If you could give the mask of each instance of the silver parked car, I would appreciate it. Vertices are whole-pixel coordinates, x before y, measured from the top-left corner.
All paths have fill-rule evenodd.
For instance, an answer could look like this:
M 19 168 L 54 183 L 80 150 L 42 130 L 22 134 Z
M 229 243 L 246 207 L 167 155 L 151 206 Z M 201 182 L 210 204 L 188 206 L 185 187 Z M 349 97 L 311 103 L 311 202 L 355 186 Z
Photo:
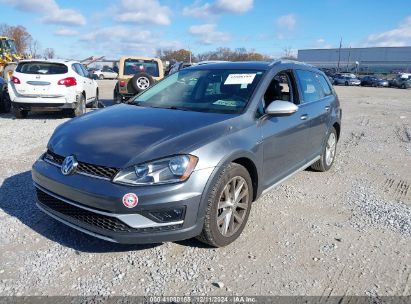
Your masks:
M 360 80 L 353 74 L 337 74 L 334 78 L 334 85 L 356 86 L 360 86 L 361 84 L 361 80 Z
M 328 171 L 335 161 L 337 144 L 341 130 L 341 110 L 338 98 L 325 74 L 311 66 L 300 63 L 276 61 L 271 63 L 255 62 L 218 63 L 190 67 L 176 72 L 123 104 L 92 112 L 71 120 L 57 127 L 48 144 L 47 151 L 33 164 L 32 175 L 37 193 L 38 207 L 54 218 L 80 231 L 108 241 L 123 243 L 149 243 L 180 240 L 195 237 L 212 246 L 225 246 L 239 237 L 247 222 L 254 201 L 297 172 L 310 166 L 317 171 Z

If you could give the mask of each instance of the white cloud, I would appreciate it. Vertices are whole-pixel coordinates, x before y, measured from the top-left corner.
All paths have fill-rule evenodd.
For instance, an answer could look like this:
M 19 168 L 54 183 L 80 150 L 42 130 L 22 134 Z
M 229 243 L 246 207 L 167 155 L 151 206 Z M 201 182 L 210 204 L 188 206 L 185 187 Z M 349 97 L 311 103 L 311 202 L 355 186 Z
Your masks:
M 202 5 L 199 1 L 195 1 L 192 5 L 184 7 L 183 10 L 183 15 L 186 16 L 194 17 L 199 18 L 207 18 L 213 15 L 213 8 L 211 4 L 210 3 L 206 3 Z
M 60 8 L 58 4 L 53 0 L 0 0 L 2 2 L 10 5 L 14 7 L 19 10 L 29 12 L 34 12 L 42 15 L 42 21 L 45 23 L 56 24 L 60 24 L 73 26 L 82 25 L 86 24 L 86 20 L 82 14 L 76 10 L 72 9 L 66 9 Z
M 235 0 L 237 1 L 229 0 L 217 0 L 215 6 L 216 9 L 219 9 L 226 12 L 239 13 L 243 13 L 248 11 L 252 9 L 253 7 L 253 0 Z
M 156 50 L 160 48 L 167 49 L 174 49 L 183 48 L 183 45 L 178 41 L 168 41 L 148 30 L 138 27 L 132 27 L 120 25 L 116 26 L 101 28 L 95 30 L 80 37 L 80 40 L 89 51 L 94 54 L 102 54 L 109 58 L 109 57 L 116 58 L 126 54 L 134 54 L 150 56 L 155 55 Z
M 398 27 L 381 33 L 377 33 L 369 35 L 362 45 L 363 46 L 405 46 L 411 43 L 411 15 L 404 20 L 400 23 Z
M 332 48 L 332 45 L 328 43 L 327 42 L 324 38 L 320 38 L 318 39 L 314 42 L 312 47 L 314 48 L 327 49 Z
M 79 34 L 78 31 L 66 28 L 58 28 L 54 33 L 54 35 L 59 36 L 74 36 Z
M 217 0 L 213 3 L 206 2 L 203 5 L 201 0 L 197 0 L 191 5 L 183 8 L 183 15 L 192 17 L 201 18 L 207 18 L 224 13 L 234 13 L 239 14 L 244 13 L 252 9 L 253 7 L 254 0 L 235 0 L 237 1 L 229 0 Z
M 292 30 L 294 29 L 297 23 L 297 20 L 295 15 L 293 14 L 287 14 L 289 15 L 284 15 L 279 17 L 276 21 L 279 27 L 285 28 L 291 31 Z
M 216 30 L 217 26 L 216 24 L 204 24 L 200 25 L 194 25 L 190 27 L 188 31 L 190 34 L 199 38 L 199 42 L 202 44 L 210 45 L 211 44 L 220 43 L 230 41 L 231 37 L 228 33 L 220 32 Z
M 158 0 L 122 0 L 120 7 L 116 11 L 114 16 L 114 20 L 120 22 L 142 24 L 147 24 L 168 25 L 172 22 L 170 20 L 171 10 L 166 6 L 162 6 Z

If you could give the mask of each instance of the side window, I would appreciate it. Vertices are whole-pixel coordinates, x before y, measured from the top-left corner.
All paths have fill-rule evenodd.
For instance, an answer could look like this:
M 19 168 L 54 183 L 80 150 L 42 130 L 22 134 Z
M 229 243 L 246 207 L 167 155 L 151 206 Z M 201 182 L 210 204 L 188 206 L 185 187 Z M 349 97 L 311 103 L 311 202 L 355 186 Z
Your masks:
M 316 77 L 322 88 L 325 95 L 326 96 L 332 95 L 332 91 L 328 82 L 324 77 L 323 75 L 317 74 L 316 73 Z
M 264 108 L 268 107 L 269 104 L 274 101 L 279 100 L 292 102 L 298 104 L 298 95 L 294 79 L 292 72 L 287 70 L 280 72 L 275 76 L 273 78 L 266 91 L 264 95 Z
M 296 72 L 302 95 L 303 99 L 302 103 L 306 103 L 316 101 L 324 97 L 325 96 L 323 90 L 320 85 L 318 81 L 315 78 L 315 74 L 309 71 L 305 70 L 296 70 Z
M 84 77 L 83 72 L 79 64 L 76 63 L 72 65 L 73 70 L 79 75 L 83 77 Z
M 84 65 L 80 64 L 79 65 L 79 66 L 82 71 L 84 77 L 89 77 L 89 73 L 85 67 Z

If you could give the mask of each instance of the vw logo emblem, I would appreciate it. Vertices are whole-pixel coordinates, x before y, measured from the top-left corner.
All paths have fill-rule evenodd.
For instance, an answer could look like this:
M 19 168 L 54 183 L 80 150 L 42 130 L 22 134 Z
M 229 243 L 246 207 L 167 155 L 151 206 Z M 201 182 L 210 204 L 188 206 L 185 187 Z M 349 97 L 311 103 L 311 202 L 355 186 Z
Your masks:
M 74 173 L 78 165 L 78 163 L 74 156 L 69 156 L 64 159 L 64 160 L 61 167 L 61 171 L 63 175 L 70 175 Z

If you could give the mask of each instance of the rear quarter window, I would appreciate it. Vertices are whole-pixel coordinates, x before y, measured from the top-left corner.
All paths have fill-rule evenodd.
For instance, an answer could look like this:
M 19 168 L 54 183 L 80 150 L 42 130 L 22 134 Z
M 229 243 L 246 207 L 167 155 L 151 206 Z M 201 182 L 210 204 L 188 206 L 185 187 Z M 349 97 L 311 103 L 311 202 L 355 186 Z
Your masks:
M 66 65 L 58 63 L 42 62 L 22 62 L 24 63 L 19 63 L 16 69 L 16 72 L 27 74 L 32 74 L 51 75 L 64 74 L 68 72 L 68 68 Z
M 316 77 L 322 88 L 325 95 L 328 96 L 333 94 L 332 91 L 331 86 L 330 88 L 329 82 L 325 79 L 323 75 L 317 74 L 316 73 Z

